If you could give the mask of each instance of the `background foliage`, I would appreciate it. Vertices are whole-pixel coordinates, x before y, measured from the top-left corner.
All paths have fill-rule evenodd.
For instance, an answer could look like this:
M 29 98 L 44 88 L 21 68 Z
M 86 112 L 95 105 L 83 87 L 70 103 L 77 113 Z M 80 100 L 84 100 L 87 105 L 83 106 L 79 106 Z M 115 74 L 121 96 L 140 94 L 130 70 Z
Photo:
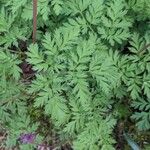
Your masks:
M 32 26 L 32 2 L 29 0 L 0 0 L 0 81 L 0 123 L 7 133 L 6 139 L 2 146 L 10 148 L 16 146 L 22 149 L 34 149 L 36 143 L 29 145 L 20 145 L 18 139 L 22 133 L 28 133 L 35 132 L 38 137 L 37 143 L 47 141 L 49 145 L 53 145 L 53 140 L 52 136 L 59 137 L 59 143 L 56 147 L 60 148 L 65 143 L 69 143 L 74 150 L 110 150 L 119 149 L 119 142 L 117 137 L 124 132 L 129 132 L 134 139 L 138 142 L 142 149 L 148 150 L 147 145 L 143 145 L 149 140 L 147 137 L 150 127 L 150 26 L 149 22 L 150 16 L 150 0 L 49 0 L 38 0 L 38 13 L 37 44 L 31 44 Z M 119 129 L 121 133 L 117 132 L 120 121 L 123 127 Z M 144 139 L 140 138 L 145 131 Z M 120 149 L 127 149 L 127 147 L 121 147 Z

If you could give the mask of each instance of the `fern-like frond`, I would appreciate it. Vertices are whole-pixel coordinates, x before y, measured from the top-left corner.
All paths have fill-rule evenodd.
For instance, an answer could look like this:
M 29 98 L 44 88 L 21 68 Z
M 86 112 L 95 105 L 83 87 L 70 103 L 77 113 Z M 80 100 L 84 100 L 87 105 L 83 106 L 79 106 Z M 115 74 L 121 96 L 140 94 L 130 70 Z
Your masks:
M 130 37 L 129 28 L 131 26 L 131 22 L 126 18 L 127 10 L 125 8 L 125 2 L 122 0 L 114 0 L 107 3 L 107 5 L 106 10 L 107 8 L 107 12 L 105 16 L 102 16 L 102 22 L 103 26 L 101 27 L 99 27 L 98 31 L 101 36 L 101 38 L 106 40 L 113 46 L 117 43 L 121 44 L 122 42 L 126 40 Z

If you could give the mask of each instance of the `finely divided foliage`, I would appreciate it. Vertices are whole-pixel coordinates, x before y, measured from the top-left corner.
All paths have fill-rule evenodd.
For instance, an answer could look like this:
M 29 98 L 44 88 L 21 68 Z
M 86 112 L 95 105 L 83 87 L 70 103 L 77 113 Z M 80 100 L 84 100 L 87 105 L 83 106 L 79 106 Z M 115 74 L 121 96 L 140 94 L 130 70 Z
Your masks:
M 32 45 L 30 39 L 32 28 L 32 2 L 29 0 L 0 0 L 0 78 L 0 122 L 8 131 L 8 136 L 5 145 L 9 148 L 16 145 L 18 137 L 23 133 L 38 131 L 38 127 L 41 127 L 39 121 L 33 117 L 36 111 L 43 112 L 39 114 L 49 119 L 47 121 L 52 123 L 59 136 L 69 142 L 74 150 L 115 150 L 116 140 L 113 131 L 121 115 L 118 107 L 116 107 L 117 103 L 127 103 L 126 107 L 130 107 L 131 114 L 130 119 L 135 123 L 138 130 L 150 130 L 150 39 L 149 12 L 150 4 L 149 0 L 38 0 L 38 12 L 37 43 Z M 24 72 L 19 67 L 23 60 L 32 65 L 32 69 L 36 72 L 32 81 L 24 81 L 23 76 Z M 28 46 L 27 52 L 22 52 L 19 43 L 25 40 Z M 33 149 L 33 145 L 21 145 L 21 149 Z

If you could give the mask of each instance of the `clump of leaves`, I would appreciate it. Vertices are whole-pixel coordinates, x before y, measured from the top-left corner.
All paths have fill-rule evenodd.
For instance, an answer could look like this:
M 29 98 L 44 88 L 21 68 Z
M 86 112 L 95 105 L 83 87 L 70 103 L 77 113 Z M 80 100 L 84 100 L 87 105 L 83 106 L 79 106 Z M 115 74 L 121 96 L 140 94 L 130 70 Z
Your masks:
M 32 45 L 30 37 L 32 32 L 31 26 L 32 20 L 32 2 L 27 0 L 2 0 L 0 3 L 0 50 L 0 75 L 1 79 L 0 90 L 1 105 L 0 110 L 0 115 L 1 121 L 9 132 L 6 144 L 9 147 L 17 144 L 17 138 L 23 133 L 32 133 L 37 131 L 40 123 L 36 118 L 32 119 L 33 115 L 28 112 L 34 112 L 29 109 L 34 107 L 42 112 L 41 114 L 54 124 L 54 128 L 62 141 L 65 140 L 70 142 L 73 149 L 82 150 L 114 150 L 116 141 L 113 132 L 118 120 L 130 117 L 132 121 L 136 124 L 137 130 L 150 130 L 150 79 L 149 81 L 150 73 L 149 63 L 150 53 L 150 43 L 149 20 L 148 1 L 142 0 L 137 1 L 125 0 L 63 0 L 48 0 L 38 0 L 38 12 L 37 43 Z M 35 78 L 29 82 L 22 81 L 22 72 L 19 66 L 23 60 L 18 52 L 20 51 L 18 40 L 27 40 L 29 44 L 27 52 L 24 53 L 26 61 L 30 64 L 35 72 Z M 123 110 L 131 109 L 132 114 L 125 114 L 126 111 L 119 110 L 127 98 L 129 106 Z M 21 148 L 27 149 L 25 145 L 21 145 Z M 31 107 L 28 108 L 29 100 Z M 136 17 L 132 16 L 136 13 Z

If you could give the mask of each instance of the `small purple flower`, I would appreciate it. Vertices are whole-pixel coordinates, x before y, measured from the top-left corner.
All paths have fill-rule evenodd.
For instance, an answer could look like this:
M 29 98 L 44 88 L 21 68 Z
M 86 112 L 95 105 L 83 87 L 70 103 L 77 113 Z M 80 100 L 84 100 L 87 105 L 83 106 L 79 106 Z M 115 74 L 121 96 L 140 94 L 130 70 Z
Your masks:
M 37 150 L 45 150 L 45 145 L 41 145 L 43 144 L 37 146 Z
M 24 134 L 21 134 L 19 139 L 21 143 L 25 144 L 29 144 L 33 143 L 36 137 L 36 134 L 34 133 L 28 133 Z
M 47 146 L 43 144 L 39 144 L 41 145 L 38 145 L 37 150 L 50 150 L 50 147 Z

